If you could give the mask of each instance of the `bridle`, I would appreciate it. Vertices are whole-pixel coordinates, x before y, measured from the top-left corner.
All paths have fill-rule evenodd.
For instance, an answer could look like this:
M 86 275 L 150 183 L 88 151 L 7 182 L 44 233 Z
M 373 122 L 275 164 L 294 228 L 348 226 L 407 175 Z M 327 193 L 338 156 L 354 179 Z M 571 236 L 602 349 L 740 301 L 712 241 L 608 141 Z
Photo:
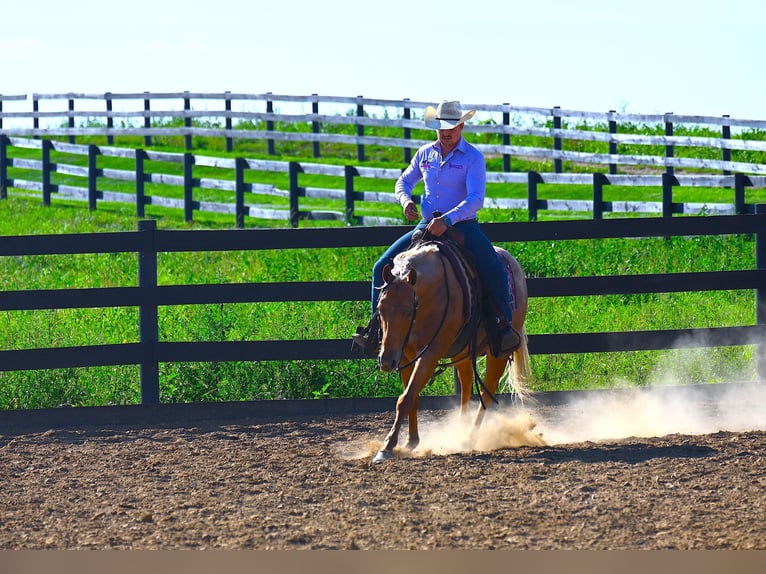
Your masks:
M 413 359 L 402 365 L 401 364 L 395 369 L 398 373 L 409 367 L 422 357 L 431 346 L 442 329 L 446 320 L 449 308 L 450 300 L 450 291 L 446 265 L 443 257 L 440 257 L 444 280 L 447 292 L 444 310 L 439 325 L 428 343 L 419 350 Z M 400 349 L 400 356 L 404 356 L 404 350 L 407 346 L 415 324 L 419 307 L 419 300 L 417 291 L 413 285 L 412 289 L 413 295 L 413 309 L 409 326 L 404 340 Z M 381 291 L 385 291 L 389 284 L 382 285 Z

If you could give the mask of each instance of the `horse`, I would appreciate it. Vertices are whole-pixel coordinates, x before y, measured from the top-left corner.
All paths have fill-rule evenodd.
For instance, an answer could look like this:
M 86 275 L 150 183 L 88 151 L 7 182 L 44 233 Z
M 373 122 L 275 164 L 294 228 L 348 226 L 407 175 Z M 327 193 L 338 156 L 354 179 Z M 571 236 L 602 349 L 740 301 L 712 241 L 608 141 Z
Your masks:
M 509 274 L 511 303 L 513 308 L 512 326 L 521 334 L 521 344 L 511 355 L 496 356 L 491 352 L 486 322 L 483 318 L 473 325 L 473 334 L 463 346 L 471 299 L 465 296 L 466 287 L 470 288 L 470 283 L 462 282 L 454 258 L 448 256 L 439 241 L 416 244 L 395 257 L 393 264 L 385 267 L 383 274 L 384 281 L 377 308 L 381 324 L 381 340 L 378 356 L 378 366 L 383 372 L 399 371 L 404 390 L 396 402 L 395 420 L 372 462 L 380 463 L 393 457 L 401 425 L 407 416 L 409 434 L 406 448 L 413 451 L 419 443 L 417 413 L 420 393 L 433 377 L 436 370 L 446 360 L 456 369 L 461 389 L 460 403 L 462 416 L 466 417 L 474 383 L 479 383 L 481 404 L 474 418 L 472 436 L 478 431 L 489 403 L 493 401 L 503 375 L 507 375 L 514 391 L 523 396 L 526 390 L 524 385 L 529 373 L 529 357 L 524 323 L 529 305 L 526 276 L 519 262 L 507 251 L 495 246 L 495 251 Z M 476 369 L 476 357 L 486 355 L 486 373 L 482 384 Z

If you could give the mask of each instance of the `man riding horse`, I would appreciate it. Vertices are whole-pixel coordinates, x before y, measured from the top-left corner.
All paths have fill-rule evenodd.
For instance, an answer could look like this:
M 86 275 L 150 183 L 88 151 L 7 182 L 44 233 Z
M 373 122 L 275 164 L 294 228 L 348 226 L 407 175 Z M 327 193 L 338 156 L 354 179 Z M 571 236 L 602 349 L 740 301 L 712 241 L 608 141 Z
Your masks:
M 486 184 L 486 168 L 484 155 L 462 137 L 464 123 L 475 115 L 475 109 L 463 114 L 458 101 L 443 101 L 435 108 L 427 106 L 424 116 L 426 126 L 437 130 L 437 140 L 418 149 L 411 162 L 396 181 L 395 194 L 408 221 L 420 220 L 413 230 L 405 234 L 390 246 L 373 267 L 371 304 L 373 315 L 368 325 L 354 333 L 352 348 L 358 349 L 367 357 L 377 356 L 381 333 L 377 307 L 380 290 L 384 283 L 383 269 L 392 263 L 395 256 L 408 248 L 414 233 L 425 231 L 432 236 L 441 237 L 451 226 L 463 233 L 465 249 L 473 256 L 479 278 L 483 284 L 496 323 L 490 331 L 496 333 L 489 346 L 495 356 L 508 355 L 521 345 L 521 336 L 512 325 L 512 311 L 508 301 L 509 287 L 508 277 L 491 243 L 482 231 L 477 220 L 477 213 L 483 206 Z M 413 188 L 421 179 L 425 183 L 421 204 L 422 218 L 412 197 Z

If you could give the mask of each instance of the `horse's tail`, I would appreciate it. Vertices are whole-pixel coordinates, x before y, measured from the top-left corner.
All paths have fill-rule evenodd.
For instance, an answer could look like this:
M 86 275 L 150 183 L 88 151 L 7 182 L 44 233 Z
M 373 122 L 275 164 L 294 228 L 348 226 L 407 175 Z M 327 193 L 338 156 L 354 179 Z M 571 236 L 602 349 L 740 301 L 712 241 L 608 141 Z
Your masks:
M 525 326 L 522 326 L 521 333 L 521 345 L 514 351 L 511 363 L 512 373 L 512 377 L 517 384 L 525 388 L 531 373 L 530 358 L 528 350 L 526 331 Z
M 523 325 L 520 332 L 521 336 L 521 344 L 513 353 L 509 360 L 509 364 L 501 383 L 501 387 L 502 391 L 518 397 L 522 400 L 532 397 L 526 385 L 531 373 L 530 360 L 527 343 L 527 339 L 525 327 Z

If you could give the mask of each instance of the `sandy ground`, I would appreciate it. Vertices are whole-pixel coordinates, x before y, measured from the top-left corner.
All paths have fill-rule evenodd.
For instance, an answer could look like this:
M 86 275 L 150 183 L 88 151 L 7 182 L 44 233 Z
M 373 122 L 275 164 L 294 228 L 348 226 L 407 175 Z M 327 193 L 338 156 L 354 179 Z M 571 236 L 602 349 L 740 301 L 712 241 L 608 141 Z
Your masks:
M 0 435 L 0 549 L 108 549 L 254 548 L 269 549 L 766 549 L 766 394 L 761 387 L 730 397 L 692 400 L 645 393 L 588 397 L 563 405 L 546 407 L 530 403 L 499 408 L 485 423 L 480 440 L 470 449 L 465 448 L 465 431 L 454 412 L 422 412 L 422 447 L 381 465 L 371 465 L 371 458 L 391 423 L 392 413 L 260 423 L 204 424 L 186 428 L 175 426 L 92 428 Z

